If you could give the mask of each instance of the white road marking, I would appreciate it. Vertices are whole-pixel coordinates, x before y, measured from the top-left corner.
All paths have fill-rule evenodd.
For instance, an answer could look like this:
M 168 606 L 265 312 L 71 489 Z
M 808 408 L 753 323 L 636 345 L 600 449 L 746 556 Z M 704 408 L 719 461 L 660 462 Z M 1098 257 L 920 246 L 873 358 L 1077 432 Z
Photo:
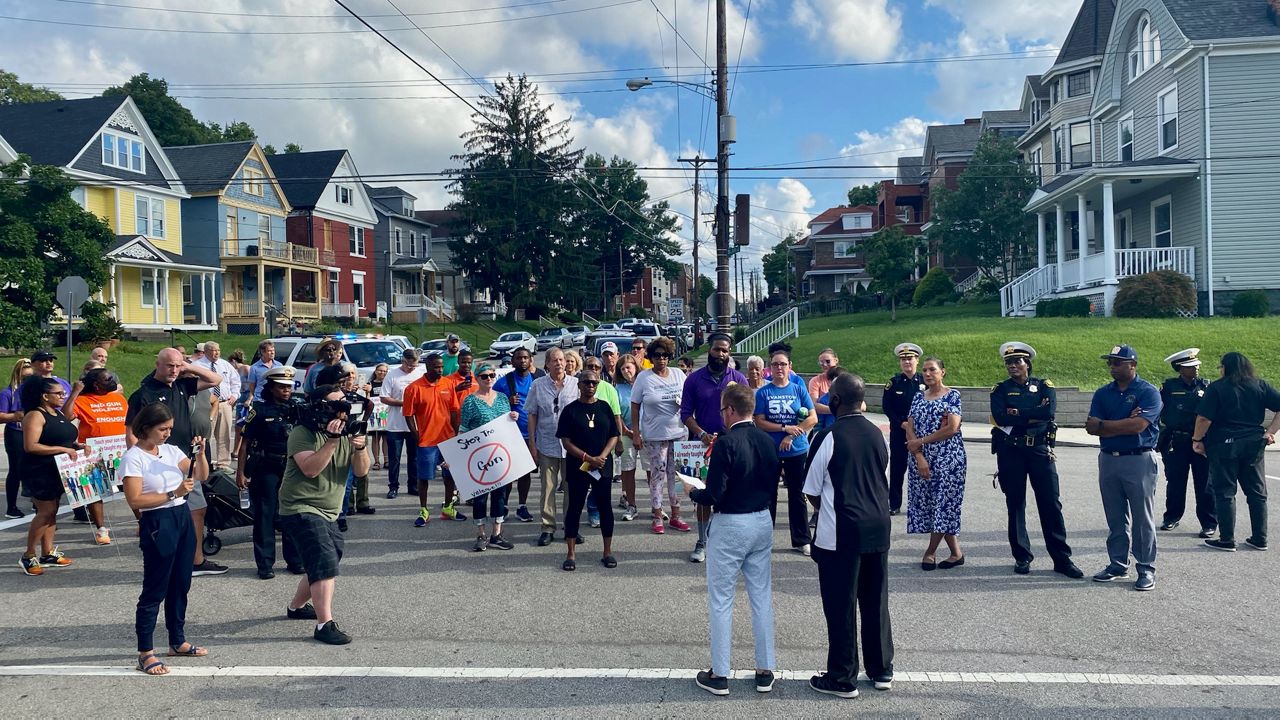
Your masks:
M 692 680 L 699 670 L 691 669 L 635 668 L 513 668 L 445 667 L 311 666 L 205 666 L 169 665 L 170 675 L 182 677 L 380 677 L 448 679 L 457 678 L 502 680 L 583 678 L 673 680 Z M 899 671 L 893 676 L 896 683 L 992 684 L 1074 684 L 1160 686 L 1280 686 L 1280 676 L 1078 673 L 943 672 Z M 0 665 L 0 676 L 123 677 L 142 677 L 132 666 L 52 665 Z M 807 681 L 814 671 L 783 670 L 776 673 L 778 680 Z M 750 679 L 755 676 L 752 670 L 739 670 L 734 673 L 734 679 Z

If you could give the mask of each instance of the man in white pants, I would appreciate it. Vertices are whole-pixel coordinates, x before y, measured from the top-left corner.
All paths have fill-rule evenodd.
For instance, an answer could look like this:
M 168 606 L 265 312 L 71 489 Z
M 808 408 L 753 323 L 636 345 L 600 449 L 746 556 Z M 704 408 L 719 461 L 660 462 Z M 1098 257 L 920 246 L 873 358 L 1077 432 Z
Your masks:
M 228 361 L 221 359 L 220 347 L 217 342 L 209 341 L 201 344 L 204 354 L 204 358 L 194 363 L 208 368 L 218 374 L 221 380 L 218 386 L 211 389 L 216 402 L 212 414 L 212 433 L 210 446 L 211 456 L 211 469 L 215 470 L 228 467 L 232 459 L 232 449 L 234 437 L 234 406 L 238 399 L 241 391 L 241 379 L 239 373 Z

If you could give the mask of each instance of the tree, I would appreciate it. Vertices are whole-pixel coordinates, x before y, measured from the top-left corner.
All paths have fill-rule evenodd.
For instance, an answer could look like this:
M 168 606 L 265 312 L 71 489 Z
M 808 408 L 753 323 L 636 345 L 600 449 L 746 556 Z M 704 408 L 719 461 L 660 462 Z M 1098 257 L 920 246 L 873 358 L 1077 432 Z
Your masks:
M 257 141 L 256 132 L 247 122 L 241 121 L 236 121 L 229 124 L 221 130 L 221 142 Z M 218 127 L 215 123 L 212 127 L 216 128 Z
M 455 267 L 467 273 L 476 287 L 484 288 L 507 299 L 509 319 L 517 307 L 531 300 L 559 301 L 555 294 L 557 266 L 570 268 L 573 259 L 564 254 L 572 234 L 569 208 L 575 205 L 573 187 L 566 178 L 576 173 L 584 151 L 574 148 L 566 119 L 554 123 L 550 116 L 551 106 L 542 104 L 536 87 L 523 75 L 516 79 L 509 75 L 495 86 L 495 94 L 479 98 L 480 110 L 471 116 L 475 127 L 462 134 L 465 152 L 452 157 L 462 165 L 449 189 L 457 198 L 449 207 L 460 214 L 464 232 L 449 242 Z
M 789 253 L 788 249 L 796 240 L 795 234 L 790 234 L 774 246 L 771 251 L 762 257 L 763 274 L 767 284 L 770 295 L 777 294 L 783 294 L 794 289 L 790 280 L 791 270 Z
M 51 101 L 64 99 L 60 94 L 46 88 L 20 82 L 16 74 L 0 70 L 0 105 Z
M 300 153 L 304 150 L 300 144 L 294 142 L 290 142 L 285 144 L 284 151 L 285 154 L 293 154 Z
M 638 176 L 633 162 L 614 156 L 606 163 L 602 155 L 592 154 L 584 159 L 576 205 L 578 237 L 569 239 L 574 247 L 567 253 L 581 258 L 584 264 L 557 268 L 564 283 L 562 295 L 576 309 L 580 309 L 589 297 L 595 297 L 590 288 L 592 278 L 599 278 L 605 299 L 621 285 L 624 292 L 632 289 L 642 276 L 645 267 L 651 267 L 674 274 L 680 265 L 673 259 L 681 253 L 675 237 L 677 222 L 666 201 L 651 205 L 647 182 Z
M 694 314 L 699 316 L 705 313 L 706 301 L 715 294 L 715 284 L 710 278 L 705 275 L 700 275 L 698 283 L 699 287 L 698 298 L 699 296 L 699 305 Z
M 94 293 L 108 281 L 108 268 L 104 257 L 115 236 L 104 221 L 79 206 L 70 194 L 77 185 L 59 169 L 45 166 L 29 166 L 25 155 L 16 162 L 0 167 L 0 316 L 6 321 L 0 324 L 0 346 L 12 348 L 35 347 L 41 344 L 42 327 L 54 311 L 56 286 L 65 276 L 80 275 Z
M 122 85 L 110 87 L 103 92 L 103 97 L 122 96 L 127 95 L 131 96 L 162 146 L 180 146 L 219 142 L 222 138 L 220 129 L 215 126 L 211 127 L 197 120 L 192 112 L 169 94 L 167 81 L 161 78 L 152 78 L 146 72 L 135 76 Z
M 1012 140 L 990 133 L 981 138 L 967 168 L 960 176 L 954 190 L 940 190 L 934 198 L 933 226 L 930 230 L 930 240 L 939 242 L 944 253 L 970 258 L 987 277 L 1008 281 L 1029 264 L 1034 248 L 1034 219 L 1022 210 L 1037 186 L 1036 177 L 1020 156 Z
M 919 243 L 917 239 L 906 235 L 900 226 L 895 225 L 881 229 L 868 240 L 866 246 L 866 271 L 873 279 L 871 285 L 872 289 L 884 292 L 889 296 L 891 303 L 891 319 L 896 321 L 896 296 L 911 280 L 917 262 L 915 256 Z
M 878 185 L 874 184 L 853 186 L 848 192 L 848 201 L 850 207 L 855 207 L 859 205 L 870 205 L 875 206 L 878 201 Z

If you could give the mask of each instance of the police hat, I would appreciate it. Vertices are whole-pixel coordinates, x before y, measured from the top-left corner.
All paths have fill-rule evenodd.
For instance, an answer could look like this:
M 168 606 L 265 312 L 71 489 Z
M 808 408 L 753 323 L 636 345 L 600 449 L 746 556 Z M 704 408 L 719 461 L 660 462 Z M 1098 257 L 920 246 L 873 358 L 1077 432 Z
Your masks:
M 1006 363 L 1019 358 L 1023 358 L 1030 360 L 1036 358 L 1036 351 L 1030 345 L 1020 342 L 1007 342 L 1000 346 L 1000 354 L 1002 358 Z
M 1100 358 L 1106 360 L 1110 360 L 1114 359 L 1119 360 L 1131 361 L 1136 363 L 1138 359 L 1136 351 L 1130 345 L 1122 345 L 1118 346 L 1113 346 L 1109 353 L 1101 355 Z
M 263 376 L 265 382 L 274 382 L 287 385 L 291 387 L 294 385 L 295 369 L 289 366 L 277 366 L 266 371 Z
M 922 349 L 918 345 L 908 342 L 897 345 L 894 350 L 894 354 L 899 358 L 914 357 L 920 357 L 923 353 Z
M 1201 365 L 1201 360 L 1198 358 L 1199 348 L 1190 348 L 1177 352 L 1165 358 L 1165 362 L 1170 363 L 1174 369 L 1185 367 L 1197 367 Z

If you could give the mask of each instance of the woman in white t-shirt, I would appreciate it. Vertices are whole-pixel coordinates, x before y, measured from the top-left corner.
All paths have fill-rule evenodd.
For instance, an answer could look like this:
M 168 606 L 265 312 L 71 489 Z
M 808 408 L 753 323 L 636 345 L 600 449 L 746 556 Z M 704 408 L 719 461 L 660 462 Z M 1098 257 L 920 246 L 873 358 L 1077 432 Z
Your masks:
M 136 669 L 149 675 L 168 675 L 168 667 L 155 657 L 153 635 L 161 602 L 165 605 L 165 622 L 169 640 L 169 656 L 204 657 L 208 650 L 186 641 L 184 633 L 187 597 L 191 582 L 195 542 L 191 516 L 185 500 L 196 484 L 208 478 L 209 469 L 202 436 L 192 438 L 192 455 L 196 458 L 194 468 L 183 449 L 166 444 L 173 427 L 173 415 L 164 403 L 153 403 L 142 408 L 132 422 L 131 429 L 138 442 L 124 454 L 121 463 L 124 493 L 129 506 L 139 513 L 140 547 L 143 554 L 143 587 L 138 601 L 135 622 L 138 656 Z
M 691 526 L 680 518 L 680 495 L 676 489 L 676 465 L 674 459 L 674 442 L 686 438 L 688 432 L 679 417 L 682 392 L 686 376 L 680 369 L 669 366 L 675 352 L 674 342 L 664 336 L 651 341 L 646 350 L 647 357 L 652 363 L 652 369 L 642 371 L 635 379 L 630 400 L 633 422 L 633 442 L 636 450 L 645 452 L 647 457 L 647 473 L 653 517 L 651 532 L 662 535 L 665 531 L 663 520 L 663 481 L 665 478 L 671 509 L 670 526 L 681 532 L 688 532 Z

